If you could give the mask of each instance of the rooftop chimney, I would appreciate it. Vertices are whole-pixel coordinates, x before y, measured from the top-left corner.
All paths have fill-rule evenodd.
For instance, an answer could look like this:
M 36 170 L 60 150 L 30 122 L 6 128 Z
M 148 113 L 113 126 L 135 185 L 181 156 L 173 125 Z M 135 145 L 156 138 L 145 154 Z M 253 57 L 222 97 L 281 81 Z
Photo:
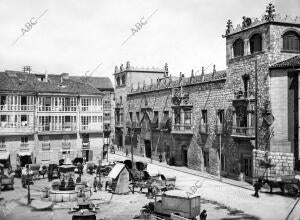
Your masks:
M 63 81 L 69 79 L 69 73 L 62 73 L 60 78 L 60 82 L 63 83 Z

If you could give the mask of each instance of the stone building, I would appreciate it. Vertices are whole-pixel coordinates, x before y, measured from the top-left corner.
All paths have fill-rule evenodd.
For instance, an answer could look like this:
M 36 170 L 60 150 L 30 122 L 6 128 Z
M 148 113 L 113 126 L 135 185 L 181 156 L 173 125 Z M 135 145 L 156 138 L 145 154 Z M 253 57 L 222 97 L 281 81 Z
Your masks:
M 73 159 L 77 157 L 84 157 L 87 161 L 91 161 L 101 157 L 103 144 L 103 98 L 104 94 L 94 87 L 87 83 L 75 80 L 66 73 L 60 75 L 46 74 L 37 74 L 14 71 L 6 71 L 0 73 L 0 157 L 1 163 L 15 167 L 17 164 L 23 166 L 28 163 L 45 163 L 45 164 L 67 158 Z
M 141 87 L 148 84 L 152 81 L 156 81 L 158 78 L 162 78 L 166 73 L 167 75 L 168 70 L 167 63 L 163 69 L 156 68 L 134 67 L 130 65 L 130 62 L 127 62 L 124 68 L 123 64 L 119 67 L 116 66 L 114 74 L 115 82 L 115 145 L 122 147 L 125 145 L 125 136 L 127 132 L 125 124 L 125 117 L 128 113 L 128 107 L 126 103 L 127 99 L 127 94 L 131 92 L 132 87 Z
M 127 147 L 133 145 L 134 153 L 157 159 L 161 153 L 168 163 L 180 166 L 187 166 L 191 168 L 234 178 L 238 177 L 247 181 L 253 181 L 253 179 L 266 173 L 271 176 L 293 173 L 295 169 L 299 170 L 298 88 L 299 58 L 300 18 L 281 17 L 275 13 L 274 5 L 267 5 L 266 14 L 261 19 L 254 19 L 243 17 L 242 25 L 233 28 L 231 21 L 227 22 L 226 34 L 222 36 L 226 39 L 226 59 L 227 69 L 223 71 L 214 70 L 208 74 L 194 75 L 193 70 L 189 77 L 185 77 L 182 73 L 178 79 L 171 77 L 169 73 L 158 75 L 159 79 L 154 79 L 141 72 L 134 83 L 127 79 L 122 105 L 125 110 L 122 114 L 122 132 L 123 139 L 127 139 Z M 265 165 L 269 163 L 269 170 Z M 125 130 L 124 121 L 127 121 Z M 148 78 L 148 82 L 142 81 Z

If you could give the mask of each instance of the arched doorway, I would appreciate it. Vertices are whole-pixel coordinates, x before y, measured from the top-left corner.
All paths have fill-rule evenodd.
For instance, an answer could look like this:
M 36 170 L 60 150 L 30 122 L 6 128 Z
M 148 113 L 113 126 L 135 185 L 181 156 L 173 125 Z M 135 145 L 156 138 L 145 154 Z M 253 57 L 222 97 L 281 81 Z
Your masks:
M 187 166 L 188 164 L 188 147 L 186 145 L 182 145 L 182 161 L 184 166 Z
M 152 151 L 151 150 L 151 141 L 149 140 L 144 140 L 145 148 L 146 157 L 149 158 L 151 158 Z

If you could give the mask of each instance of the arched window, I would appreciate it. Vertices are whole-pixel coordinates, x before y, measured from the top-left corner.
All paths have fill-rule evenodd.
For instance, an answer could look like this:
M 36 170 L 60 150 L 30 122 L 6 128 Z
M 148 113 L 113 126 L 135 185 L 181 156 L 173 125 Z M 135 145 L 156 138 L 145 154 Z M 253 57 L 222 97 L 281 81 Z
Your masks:
M 118 77 L 116 78 L 117 84 L 117 86 L 120 86 L 120 77 Z
M 254 34 L 250 39 L 250 50 L 251 54 L 262 51 L 262 39 L 261 34 Z
M 292 31 L 287 31 L 283 36 L 283 50 L 288 51 L 293 51 L 300 52 L 300 49 L 299 36 L 296 32 Z
M 122 78 L 122 83 L 124 86 L 125 82 L 125 75 L 123 75 Z
M 234 57 L 236 57 L 243 56 L 244 54 L 244 43 L 242 39 L 239 39 L 235 41 L 233 45 L 233 49 Z

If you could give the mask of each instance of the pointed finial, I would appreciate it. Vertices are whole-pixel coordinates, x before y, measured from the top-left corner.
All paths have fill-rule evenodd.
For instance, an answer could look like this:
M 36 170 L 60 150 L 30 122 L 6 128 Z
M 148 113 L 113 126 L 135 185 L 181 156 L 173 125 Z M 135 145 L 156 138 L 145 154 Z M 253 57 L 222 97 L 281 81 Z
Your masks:
M 128 60 L 126 64 L 126 69 L 130 69 L 130 62 Z
M 194 77 L 194 70 L 192 69 L 191 73 L 191 77 Z
M 269 3 L 266 8 L 266 12 L 265 10 L 266 13 L 264 17 L 266 21 L 274 21 L 275 13 L 275 6 L 271 3 Z
M 202 67 L 202 73 L 204 76 L 204 67 Z
M 230 19 L 227 21 L 226 28 L 226 32 L 225 30 L 226 35 L 230 33 L 231 32 L 233 28 L 232 21 Z
M 216 65 L 213 65 L 213 73 L 216 73 Z

